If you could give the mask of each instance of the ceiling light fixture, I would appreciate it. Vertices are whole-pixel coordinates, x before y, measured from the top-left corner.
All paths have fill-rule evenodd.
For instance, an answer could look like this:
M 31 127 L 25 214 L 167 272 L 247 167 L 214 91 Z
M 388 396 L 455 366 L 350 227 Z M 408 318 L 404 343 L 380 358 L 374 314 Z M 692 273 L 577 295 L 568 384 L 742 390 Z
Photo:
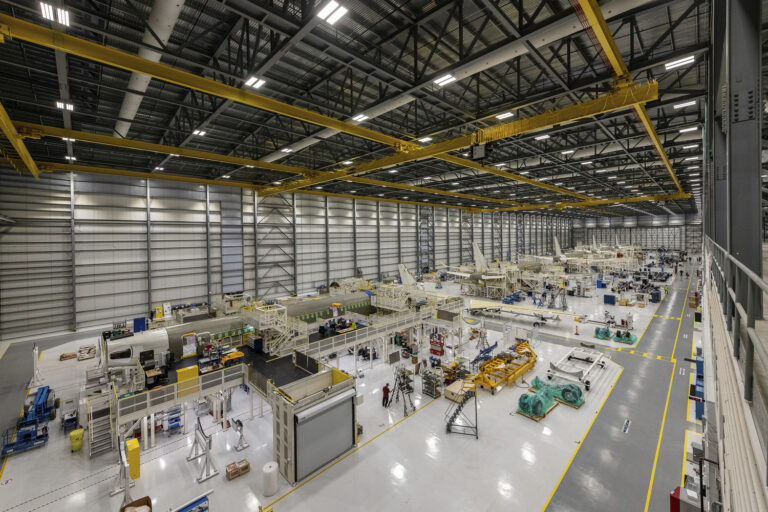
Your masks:
M 550 135 L 546 135 L 547 134 L 543 135 L 537 136 L 536 135 L 535 140 L 545 140 L 550 138 Z
M 77 159 L 75 158 L 77 157 L 73 156 L 66 155 L 65 158 L 67 160 L 74 161 Z
M 361 122 L 369 118 L 370 117 L 366 115 L 361 113 L 353 117 L 352 120 L 357 122 Z
M 694 157 L 689 157 L 684 159 L 684 161 L 688 161 L 697 160 L 700 158 L 697 156 L 692 156 Z
M 153 169 L 159 171 L 165 170 L 164 169 L 164 167 L 157 166 Z
M 585 161 L 580 163 L 582 164 L 580 165 L 589 165 L 593 163 L 592 161 Z
M 352 165 L 353 163 L 352 161 L 348 160 L 342 162 L 343 165 Z
M 616 183 L 617 185 L 624 184 L 627 182 L 625 181 L 617 181 Z
M 446 74 L 435 80 L 434 79 L 434 83 L 440 87 L 442 87 L 446 85 L 455 81 L 456 81 L 456 77 L 450 74 Z
M 695 127 L 691 127 L 682 129 L 679 130 L 679 133 L 686 133 L 695 131 L 699 130 L 697 126 L 693 126 Z
M 688 170 L 692 170 L 699 169 L 699 166 L 688 166 L 687 168 Z
M 231 177 L 231 176 L 227 174 L 228 175 L 222 175 L 221 178 L 226 179 L 230 179 Z
M 513 116 L 514 114 L 511 112 L 505 112 L 494 116 L 498 119 L 501 120 L 506 119 Z
M 280 185 L 283 183 L 280 181 L 277 181 L 273 182 L 273 185 Z
M 574 150 L 564 150 L 566 151 L 562 151 L 561 154 L 564 155 L 570 154 L 574 153 Z
M 674 105 L 673 107 L 674 109 L 678 109 L 696 105 L 696 100 L 691 100 L 693 101 L 690 101 Z
M 327 22 L 328 24 L 333 25 L 343 16 L 348 12 L 348 9 L 344 7 L 339 5 L 335 0 L 331 0 L 318 12 L 317 16 L 321 19 Z
M 420 139 L 418 139 L 419 142 L 426 143 L 431 141 L 433 139 L 430 137 L 424 137 Z
M 604 173 L 609 171 L 606 169 L 599 169 L 601 170 L 597 170 L 594 172 L 599 173 Z
M 286 153 L 291 153 L 293 150 L 290 148 L 283 148 L 279 151 Z
M 259 88 L 265 84 L 265 80 L 259 78 L 255 76 L 250 76 L 245 83 L 246 86 L 251 87 L 255 89 Z
M 610 175 L 612 176 L 608 176 L 607 179 L 612 180 L 617 178 L 617 176 L 615 175 Z
M 695 60 L 695 56 L 691 55 L 665 64 L 665 69 L 668 70 L 674 69 L 683 66 L 693 63 Z
M 73 142 L 76 140 L 73 138 L 62 137 L 62 140 L 68 142 Z
M 72 103 L 65 102 L 61 101 L 57 101 L 56 104 L 57 108 L 65 110 L 72 111 L 74 110 L 74 107 Z
M 206 135 L 206 131 L 197 129 L 193 131 L 193 135 L 200 136 L 204 136 Z
M 396 169 L 392 169 L 388 171 L 390 173 L 395 174 L 393 173 L 398 173 L 398 170 Z
M 693 149 L 698 148 L 698 144 L 695 144 L 691 145 L 683 146 L 683 149 Z
M 316 186 L 315 188 L 316 190 L 320 190 L 324 187 L 320 186 Z

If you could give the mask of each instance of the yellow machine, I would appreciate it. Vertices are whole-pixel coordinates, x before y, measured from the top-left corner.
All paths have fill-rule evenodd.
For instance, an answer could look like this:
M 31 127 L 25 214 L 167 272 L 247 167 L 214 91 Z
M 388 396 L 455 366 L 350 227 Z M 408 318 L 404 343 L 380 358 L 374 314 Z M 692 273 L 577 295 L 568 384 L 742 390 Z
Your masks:
M 129 469 L 129 475 L 132 480 L 137 480 L 140 476 L 140 450 L 139 441 L 136 439 L 130 439 L 125 442 L 125 453 Z
M 478 368 L 478 372 L 471 378 L 476 385 L 490 390 L 494 395 L 497 388 L 505 383 L 509 386 L 516 382 L 522 375 L 533 368 L 537 357 L 526 340 L 517 344 L 514 350 L 517 355 L 502 355 L 496 356 L 480 364 Z
M 235 351 L 225 355 L 222 359 L 222 363 L 225 367 L 236 364 L 241 363 L 244 357 L 244 353 L 240 351 Z

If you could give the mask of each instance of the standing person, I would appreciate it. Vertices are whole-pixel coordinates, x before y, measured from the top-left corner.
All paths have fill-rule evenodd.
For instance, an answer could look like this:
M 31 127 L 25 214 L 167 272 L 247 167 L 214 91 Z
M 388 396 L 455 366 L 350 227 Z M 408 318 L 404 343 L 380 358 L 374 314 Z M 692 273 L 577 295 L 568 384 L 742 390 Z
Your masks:
M 387 407 L 389 402 L 389 398 L 390 392 L 389 383 L 386 383 L 386 384 L 382 390 L 383 395 L 382 399 L 382 403 L 383 407 Z

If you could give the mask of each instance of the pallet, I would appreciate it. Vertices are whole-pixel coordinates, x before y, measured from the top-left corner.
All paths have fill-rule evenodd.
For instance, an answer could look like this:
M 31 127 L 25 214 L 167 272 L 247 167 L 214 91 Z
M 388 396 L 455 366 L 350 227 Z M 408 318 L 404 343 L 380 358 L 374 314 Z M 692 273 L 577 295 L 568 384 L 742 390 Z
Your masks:
M 557 401 L 556 400 L 553 404 L 542 416 L 538 417 L 530 415 L 529 415 L 518 410 L 515 412 L 518 414 L 528 418 L 534 421 L 539 422 L 543 419 L 557 406 L 559 402 Z

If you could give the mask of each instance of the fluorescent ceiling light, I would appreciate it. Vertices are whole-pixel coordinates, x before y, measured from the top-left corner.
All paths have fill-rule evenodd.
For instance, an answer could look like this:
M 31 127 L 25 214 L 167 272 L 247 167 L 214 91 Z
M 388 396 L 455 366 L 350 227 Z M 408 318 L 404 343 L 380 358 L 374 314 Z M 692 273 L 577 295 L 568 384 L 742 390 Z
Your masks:
M 454 81 L 456 81 L 456 79 L 453 75 L 449 74 L 447 74 L 435 80 L 434 79 L 434 83 L 440 87 L 442 87 Z
M 625 181 L 617 181 L 616 183 L 617 185 L 624 184 L 627 182 Z
M 424 137 L 420 139 L 418 139 L 419 142 L 426 143 L 431 141 L 433 139 L 430 137 Z
M 426 180 L 431 180 L 431 177 L 427 176 L 422 179 Z
M 698 127 L 694 126 L 695 127 L 691 127 L 682 129 L 679 130 L 679 133 L 685 133 L 695 131 L 699 130 L 698 129 Z
M 367 115 L 363 114 L 358 114 L 352 118 L 352 120 L 357 122 L 361 122 L 369 118 Z
M 502 163 L 496 163 L 498 164 L 494 164 L 494 166 L 498 167 L 502 167 L 506 164 Z
M 513 116 L 515 114 L 511 112 L 505 112 L 494 116 L 498 119 L 501 120 L 506 119 Z
M 695 157 L 689 157 L 684 159 L 684 161 L 688 161 L 697 160 L 700 158 L 697 156 L 693 156 Z
M 73 142 L 76 140 L 73 138 L 62 137 L 62 140 L 68 142 Z
M 561 152 L 562 155 L 570 154 L 574 153 L 574 150 L 566 150 Z
M 550 137 L 550 135 L 545 135 L 547 134 L 543 135 L 542 135 L 535 137 L 535 140 L 542 140 L 549 139 Z
M 683 146 L 683 149 L 693 149 L 698 148 L 698 144 L 695 144 L 691 145 Z
M 324 187 L 320 186 L 316 186 L 315 188 L 316 190 L 320 190 Z
M 446 201 L 441 201 L 442 204 L 446 204 L 448 202 Z
M 688 166 L 687 169 L 692 170 L 699 169 L 699 166 Z
M 690 101 L 674 105 L 673 108 L 676 109 L 684 108 L 690 106 L 696 105 L 696 100 L 691 100 L 693 101 Z
M 563 182 L 559 182 L 555 183 L 556 186 L 560 186 L 564 184 Z
M 273 182 L 273 185 L 280 185 L 283 183 L 280 181 L 277 181 Z
M 353 163 L 352 161 L 348 160 L 344 161 L 343 160 L 342 164 L 347 165 L 352 165 Z
M 592 161 L 584 161 L 586 162 L 581 162 L 581 165 L 589 165 L 593 163 Z
M 599 173 L 604 173 L 609 171 L 606 169 L 599 169 L 601 170 L 597 170 L 594 172 Z
M 54 15 L 54 11 L 53 6 L 49 4 L 44 2 L 40 2 L 41 13 L 43 18 L 51 21 L 55 21 Z
M 66 110 L 71 111 L 75 110 L 73 104 L 60 101 L 57 101 L 56 104 L 57 108 Z
M 387 172 L 391 173 L 398 173 L 398 170 L 396 169 L 392 169 Z
M 349 193 L 356 193 L 356 190 L 350 190 Z
M 319 11 L 317 15 L 320 19 L 325 20 L 328 24 L 332 25 L 336 23 L 342 16 L 348 12 L 348 9 L 340 5 L 333 0 L 331 0 Z
M 228 175 L 222 175 L 221 178 L 226 179 L 228 179 L 232 176 Z
M 617 178 L 617 176 L 615 175 L 610 175 L 612 176 L 608 176 L 607 179 L 612 180 Z
M 245 167 L 250 168 L 254 168 L 254 167 L 253 165 L 249 165 L 247 163 Z
M 692 179 L 688 181 L 691 183 L 699 182 L 702 180 L 698 179 Z
M 153 169 L 160 171 L 164 170 L 164 167 L 157 166 Z
M 70 25 L 69 20 L 69 12 L 66 10 L 61 8 L 57 8 L 57 19 L 59 23 L 63 25 L 68 26 Z
M 171 157 L 177 157 L 180 155 L 172 153 L 168 155 Z
M 283 148 L 279 151 L 286 153 L 289 153 L 293 151 L 291 148 Z
M 408 196 L 404 196 L 400 199 L 407 200 L 408 198 Z
M 73 156 L 66 155 L 65 158 L 66 159 L 71 161 L 75 161 L 77 157 Z
M 695 57 L 691 55 L 678 60 L 673 61 L 665 64 L 665 69 L 668 70 L 674 69 L 683 66 L 693 63 L 695 59 Z
M 529 173 L 529 171 L 523 171 L 518 174 L 522 175 L 528 175 Z
M 197 129 L 193 131 L 193 135 L 200 136 L 205 136 L 206 132 L 207 131 Z
M 453 182 L 452 184 L 453 186 L 457 186 L 460 184 L 457 182 Z
M 377 195 L 380 197 L 383 197 L 384 195 L 385 194 L 381 193 Z
M 259 88 L 265 84 L 265 80 L 259 78 L 255 76 L 250 76 L 245 83 L 246 86 L 251 87 L 255 89 Z

